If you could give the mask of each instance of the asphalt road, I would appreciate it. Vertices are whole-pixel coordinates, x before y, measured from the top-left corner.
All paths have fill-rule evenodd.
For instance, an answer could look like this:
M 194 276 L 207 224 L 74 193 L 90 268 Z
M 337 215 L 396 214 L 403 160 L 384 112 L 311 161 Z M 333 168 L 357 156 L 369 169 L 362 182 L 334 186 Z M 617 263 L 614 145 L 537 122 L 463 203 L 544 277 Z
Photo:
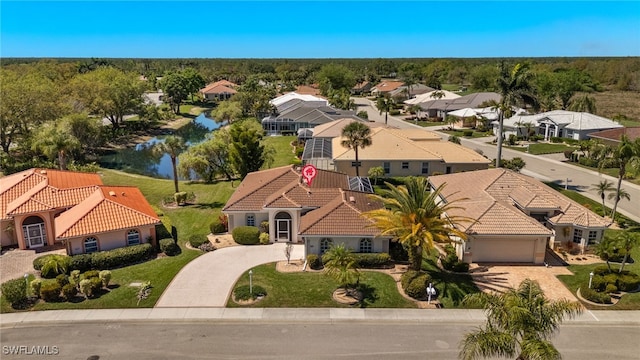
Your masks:
M 108 322 L 36 325 L 13 328 L 3 328 L 0 338 L 2 345 L 2 359 L 34 359 L 49 358 L 93 360 L 122 359 L 299 359 L 307 360 L 353 359 L 457 359 L 459 342 L 464 334 L 481 323 L 462 323 L 425 325 L 417 323 L 357 321 L 307 323 L 267 322 L 254 321 L 238 323 L 178 322 L 134 321 L 121 323 Z M 573 324 L 562 326 L 558 334 L 552 340 L 565 360 L 580 359 L 608 359 L 613 357 L 617 360 L 637 359 L 640 352 L 640 328 L 636 325 Z M 47 347 L 50 352 L 57 350 L 57 356 L 30 356 L 25 349 L 20 355 L 15 355 L 21 345 L 29 349 L 33 346 Z
M 605 178 L 617 185 L 617 178 L 601 174 L 578 167 L 551 160 L 541 156 L 536 156 L 508 149 L 503 147 L 503 159 L 510 159 L 514 157 L 522 157 L 526 164 L 522 173 L 536 178 L 542 181 L 550 181 L 565 185 L 568 179 L 568 187 L 600 203 L 601 200 L 596 191 L 590 188 Z M 624 181 L 622 186 L 631 196 L 631 201 L 621 200 L 617 211 L 640 223 L 640 186 Z M 461 139 L 461 144 L 469 148 L 482 150 L 483 154 L 491 159 L 496 158 L 496 146 L 487 143 L 488 139 Z M 358 111 L 367 111 L 370 120 L 384 123 L 384 114 L 380 114 L 371 101 L 364 98 L 353 98 L 358 106 Z M 414 128 L 425 129 L 402 120 L 388 115 L 388 125 L 403 128 Z M 607 206 L 612 207 L 613 203 L 607 200 Z M 442 137 L 448 137 L 444 133 Z

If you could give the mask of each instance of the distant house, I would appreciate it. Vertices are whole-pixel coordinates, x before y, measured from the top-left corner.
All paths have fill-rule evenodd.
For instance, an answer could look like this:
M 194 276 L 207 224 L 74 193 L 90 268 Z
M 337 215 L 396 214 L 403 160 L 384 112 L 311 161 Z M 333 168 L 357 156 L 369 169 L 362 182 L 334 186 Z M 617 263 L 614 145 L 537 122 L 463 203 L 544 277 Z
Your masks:
M 314 84 L 310 85 L 300 85 L 296 87 L 295 93 L 304 95 L 308 95 L 319 96 L 321 93 L 320 89 Z
M 264 221 L 269 222 L 269 242 L 282 242 L 305 243 L 305 254 L 322 254 L 332 246 L 342 243 L 356 252 L 368 253 L 373 252 L 389 252 L 389 237 L 379 236 L 379 231 L 372 226 L 372 221 L 362 216 L 363 212 L 379 208 L 383 205 L 368 198 L 372 191 L 369 184 L 368 191 L 353 190 L 353 179 L 344 174 L 324 170 L 320 170 L 310 186 L 303 181 L 299 168 L 286 166 L 248 174 L 227 202 L 222 211 L 228 217 L 229 231 L 239 226 L 258 226 Z
M 526 263 L 543 264 L 547 247 L 584 247 L 600 241 L 609 224 L 606 220 L 542 183 L 530 177 L 504 169 L 489 169 L 462 173 L 429 177 L 429 181 L 433 189 L 446 184 L 441 194 L 441 200 L 447 203 L 454 201 L 458 209 L 452 209 L 448 215 L 469 217 L 476 221 L 460 224 L 460 229 L 467 233 L 468 239 L 457 244 L 458 256 L 466 262 L 483 263 Z
M 618 128 L 590 133 L 589 138 L 593 139 L 598 140 L 605 145 L 614 146 L 618 146 L 620 142 L 623 135 L 627 136 L 630 141 L 634 141 L 640 137 L 640 127 L 621 127 L 623 128 Z
M 474 151 L 448 141 L 443 141 L 438 134 L 423 130 L 387 128 L 374 123 L 364 123 L 371 127 L 372 145 L 359 150 L 359 166 L 360 174 L 367 174 L 371 167 L 383 167 L 386 176 L 427 176 L 436 173 L 449 173 L 488 168 L 489 160 Z M 334 170 L 355 177 L 355 151 L 342 146 L 342 130 L 350 121 L 343 119 L 335 122 L 326 124 L 319 128 L 314 129 L 313 138 L 306 142 L 302 158 L 303 162 L 315 165 L 320 168 Z
M 410 88 L 405 85 L 400 86 L 394 90 L 388 92 L 389 96 L 395 99 L 400 102 L 415 97 L 415 96 L 433 92 L 435 89 L 431 87 L 421 84 L 413 84 Z
M 520 135 L 525 124 L 530 124 L 529 127 L 535 130 L 536 134 L 542 135 L 546 141 L 553 137 L 567 138 L 577 140 L 584 140 L 589 138 L 590 134 L 604 130 L 623 128 L 623 126 L 613 121 L 603 117 L 584 112 L 577 112 L 561 110 L 556 110 L 533 115 L 524 115 L 514 116 L 503 121 L 503 134 L 507 136 L 514 134 Z M 494 134 L 498 134 L 498 124 L 496 120 L 493 123 Z
M 238 92 L 234 89 L 239 85 L 226 80 L 221 80 L 209 84 L 204 88 L 200 90 L 200 94 L 201 93 L 205 100 L 212 101 L 217 101 L 226 100 Z
M 474 93 L 452 99 L 450 98 L 444 98 L 431 100 L 417 104 L 421 107 L 421 111 L 426 112 L 428 117 L 432 118 L 439 117 L 444 119 L 447 112 L 466 108 L 479 108 L 483 104 L 491 101 L 500 102 L 501 97 L 498 93 L 490 92 L 480 92 L 478 93 Z
M 356 95 L 365 95 L 369 93 L 371 91 L 372 85 L 369 81 L 364 81 L 355 85 L 351 90 L 351 94 Z
M 404 82 L 400 81 L 389 80 L 385 80 L 374 86 L 371 90 L 371 94 L 376 96 L 380 96 L 389 95 L 393 91 L 404 85 Z
M 161 222 L 138 188 L 125 186 L 104 186 L 99 175 L 76 172 L 45 169 L 31 169 L 0 178 L 0 233 L 2 246 L 18 245 L 19 249 L 31 249 L 63 243 L 69 255 L 119 248 L 147 242 L 156 243 L 155 226 Z

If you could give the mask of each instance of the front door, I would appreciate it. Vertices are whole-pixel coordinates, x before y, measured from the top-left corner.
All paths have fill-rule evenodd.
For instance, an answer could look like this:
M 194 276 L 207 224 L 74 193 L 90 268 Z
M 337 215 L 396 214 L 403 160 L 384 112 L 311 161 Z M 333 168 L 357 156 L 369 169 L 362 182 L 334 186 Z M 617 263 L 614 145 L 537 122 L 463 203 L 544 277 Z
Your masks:
M 25 240 L 27 247 L 32 248 L 36 248 L 44 246 L 46 243 L 46 233 L 44 223 L 39 223 L 37 224 L 23 225 L 23 232 Z
M 276 219 L 276 240 L 279 241 L 291 241 L 290 236 L 290 230 L 291 220 L 287 219 Z

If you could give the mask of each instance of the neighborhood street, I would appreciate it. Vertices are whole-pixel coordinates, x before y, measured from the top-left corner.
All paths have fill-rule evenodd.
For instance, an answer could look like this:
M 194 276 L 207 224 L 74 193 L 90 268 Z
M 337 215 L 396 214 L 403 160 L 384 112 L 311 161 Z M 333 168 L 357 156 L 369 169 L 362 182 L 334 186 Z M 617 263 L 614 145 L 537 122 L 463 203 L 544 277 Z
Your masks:
M 568 178 L 570 188 L 595 201 L 602 202 L 596 191 L 590 188 L 605 178 L 617 185 L 617 178 L 598 173 L 598 172 L 585 169 L 542 156 L 538 156 L 503 148 L 503 158 L 508 159 L 515 157 L 520 157 L 525 161 L 526 165 L 522 173 L 536 178 L 542 181 L 550 181 L 565 185 Z M 640 222 L 640 186 L 624 181 L 622 187 L 631 195 L 631 201 L 621 200 L 618 206 L 618 211 L 635 221 Z M 467 139 L 461 138 L 461 145 L 476 150 L 481 150 L 484 155 L 491 159 L 496 157 L 496 146 L 487 143 L 494 138 L 487 138 Z M 358 111 L 367 111 L 370 120 L 384 123 L 384 113 L 380 114 L 373 102 L 365 98 L 353 98 L 358 106 Z M 424 128 L 388 115 L 388 125 L 400 128 L 412 128 L 436 131 L 441 127 Z M 606 200 L 607 206 L 612 207 L 612 201 Z M 443 138 L 447 138 L 447 134 L 441 133 Z

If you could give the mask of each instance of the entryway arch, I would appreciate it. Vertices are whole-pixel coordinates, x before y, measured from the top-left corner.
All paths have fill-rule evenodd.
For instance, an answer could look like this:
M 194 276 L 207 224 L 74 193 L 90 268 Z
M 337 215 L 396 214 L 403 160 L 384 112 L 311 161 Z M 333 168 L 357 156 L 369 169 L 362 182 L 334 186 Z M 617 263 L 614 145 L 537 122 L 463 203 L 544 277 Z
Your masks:
M 22 223 L 23 236 L 26 244 L 27 248 L 36 248 L 41 247 L 47 244 L 46 229 L 45 221 L 38 216 L 33 215 L 26 218 Z
M 275 237 L 275 241 L 284 241 L 291 242 L 291 229 L 292 221 L 291 215 L 287 212 L 283 212 L 276 213 L 275 218 L 275 223 L 276 227 L 275 228 L 276 232 Z

